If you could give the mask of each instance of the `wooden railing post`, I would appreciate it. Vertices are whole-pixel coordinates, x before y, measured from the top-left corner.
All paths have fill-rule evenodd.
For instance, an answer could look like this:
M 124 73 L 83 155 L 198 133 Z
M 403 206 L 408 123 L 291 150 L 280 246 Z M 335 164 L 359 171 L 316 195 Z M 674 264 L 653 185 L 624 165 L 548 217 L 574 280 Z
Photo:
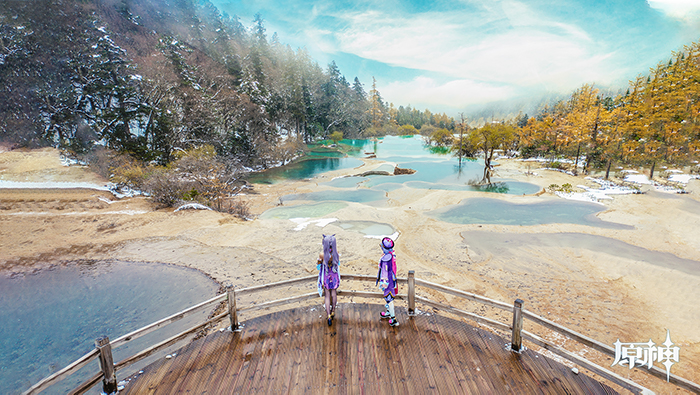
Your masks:
M 415 316 L 415 274 L 414 270 L 409 270 L 408 275 L 408 312 L 409 316 Z
M 239 328 L 239 324 L 237 318 L 237 312 L 235 295 L 235 291 L 232 285 L 227 290 L 228 309 L 231 326 L 231 331 L 235 331 Z
M 522 341 L 521 332 L 523 327 L 523 323 L 522 306 L 524 302 L 520 299 L 516 299 L 514 303 L 513 312 L 512 336 L 511 345 L 511 349 L 516 352 L 521 352 Z
M 99 362 L 101 370 L 103 374 L 103 393 L 108 394 L 117 393 L 117 383 L 111 347 L 109 339 L 106 335 L 95 339 L 95 345 L 99 352 Z

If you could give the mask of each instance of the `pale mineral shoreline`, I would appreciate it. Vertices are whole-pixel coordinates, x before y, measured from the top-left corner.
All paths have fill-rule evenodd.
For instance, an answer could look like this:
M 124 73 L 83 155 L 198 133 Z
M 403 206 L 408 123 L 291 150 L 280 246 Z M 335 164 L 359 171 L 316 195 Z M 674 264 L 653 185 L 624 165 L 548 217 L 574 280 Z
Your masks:
M 438 221 L 422 213 L 475 197 L 484 197 L 484 193 L 403 188 L 387 193 L 388 203 L 372 205 L 354 203 L 323 217 L 391 224 L 399 233 L 396 247 L 400 277 L 413 269 L 420 278 L 510 303 L 517 298 L 524 300 L 527 309 L 611 346 L 618 339 L 624 342 L 663 342 L 668 328 L 675 344 L 681 347 L 680 361 L 670 371 L 700 383 L 700 311 L 694 306 L 700 295 L 700 277 L 659 263 L 597 251 L 594 244 L 587 248 L 528 243 L 532 240 L 556 239 L 562 235 L 582 234 L 589 239 L 626 243 L 630 248 L 668 253 L 685 260 L 700 261 L 700 191 L 683 195 L 655 192 L 632 195 L 616 195 L 601 201 L 605 210 L 597 215 L 601 220 L 634 226 L 626 230 L 567 224 L 549 224 L 532 226 L 462 225 Z M 342 272 L 374 275 L 379 252 L 377 240 L 340 228 L 336 222 L 312 223 L 297 231 L 298 223 L 288 220 L 241 220 L 228 215 L 206 210 L 155 209 L 155 205 L 143 197 L 117 199 L 108 192 L 90 189 L 0 189 L 0 271 L 8 275 L 29 272 L 47 265 L 83 259 L 165 262 L 199 269 L 220 283 L 243 287 L 313 274 L 322 233 L 337 234 Z M 0 180 L 27 182 L 88 182 L 102 185 L 106 183 L 87 168 L 61 165 L 57 151 L 44 149 L 25 152 L 14 151 L 0 152 Z M 327 173 L 310 180 L 255 186 L 254 192 L 241 197 L 247 201 L 254 216 L 278 205 L 282 195 L 327 189 L 318 183 L 343 175 L 360 173 L 382 164 L 375 160 L 365 160 L 364 167 Z M 500 159 L 497 176 L 532 183 L 544 188 L 552 184 L 597 187 L 594 181 L 554 171 L 536 169 L 532 163 Z M 488 197 L 519 203 L 531 203 L 560 198 L 548 192 L 526 196 L 488 194 Z M 672 393 L 676 387 L 634 372 L 629 376 L 659 393 Z M 430 298 L 473 309 L 478 307 L 430 292 Z M 613 361 L 591 356 L 599 365 L 610 366 Z M 625 376 L 629 370 L 615 367 L 614 371 Z M 697 181 L 691 181 L 689 189 L 697 188 Z M 560 345 L 567 340 L 550 338 Z

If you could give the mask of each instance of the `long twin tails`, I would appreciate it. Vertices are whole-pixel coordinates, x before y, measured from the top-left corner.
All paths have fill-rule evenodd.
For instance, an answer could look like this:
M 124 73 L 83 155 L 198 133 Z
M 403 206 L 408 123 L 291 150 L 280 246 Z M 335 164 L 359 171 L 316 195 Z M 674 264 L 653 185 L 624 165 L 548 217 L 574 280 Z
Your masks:
M 386 311 L 384 311 L 380 312 L 380 317 L 383 319 L 389 318 L 389 325 L 393 327 L 398 326 L 399 326 L 399 323 L 395 315 L 394 304 L 393 300 L 390 302 L 386 304 L 385 305 Z

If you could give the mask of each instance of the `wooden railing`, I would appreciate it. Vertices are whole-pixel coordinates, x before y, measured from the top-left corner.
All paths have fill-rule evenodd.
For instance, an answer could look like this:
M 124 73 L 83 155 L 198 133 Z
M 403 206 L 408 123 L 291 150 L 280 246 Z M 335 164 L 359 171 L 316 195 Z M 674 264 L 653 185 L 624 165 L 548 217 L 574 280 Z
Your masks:
M 316 282 L 318 276 L 314 275 L 295 279 L 235 290 L 231 286 L 226 293 L 215 297 L 139 329 L 111 341 L 106 337 L 96 338 L 94 349 L 64 368 L 39 382 L 23 393 L 36 394 L 69 376 L 95 359 L 100 360 L 100 371 L 71 392 L 75 394 L 82 394 L 102 380 L 104 393 L 114 393 L 117 389 L 116 372 L 184 339 L 193 334 L 228 317 L 232 331 L 239 331 L 238 314 L 300 302 L 320 297 L 317 291 L 239 308 L 236 303 L 238 297 L 282 287 Z M 523 349 L 522 340 L 524 339 L 591 371 L 612 382 L 635 393 L 652 393 L 648 389 L 616 374 L 523 329 L 525 319 L 567 337 L 604 354 L 615 357 L 614 348 L 523 309 L 523 300 L 516 299 L 513 305 L 474 294 L 415 278 L 414 271 L 409 271 L 408 278 L 398 278 L 399 284 L 406 285 L 407 294 L 398 294 L 396 300 L 407 300 L 409 316 L 416 316 L 416 302 L 502 330 L 511 332 L 511 351 L 520 353 Z M 226 301 L 227 311 L 196 325 L 119 362 L 113 363 L 112 350 L 165 326 Z M 416 295 L 416 285 L 494 308 L 512 312 L 512 324 L 504 323 Z M 700 385 L 670 373 L 669 382 L 690 391 L 700 393 Z M 337 294 L 344 297 L 383 298 L 383 293 L 340 289 Z M 343 280 L 376 282 L 376 276 L 341 274 Z M 663 379 L 667 378 L 667 372 L 654 365 L 648 372 Z

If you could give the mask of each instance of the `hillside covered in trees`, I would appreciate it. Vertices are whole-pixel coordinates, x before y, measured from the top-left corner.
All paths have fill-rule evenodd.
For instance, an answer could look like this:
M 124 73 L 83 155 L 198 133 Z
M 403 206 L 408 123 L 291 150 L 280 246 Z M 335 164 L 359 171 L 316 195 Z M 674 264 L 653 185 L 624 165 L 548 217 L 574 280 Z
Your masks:
M 649 166 L 652 178 L 657 164 L 675 165 L 679 166 L 695 163 L 700 157 L 700 43 L 692 43 L 673 55 L 667 63 L 660 63 L 647 75 L 637 77 L 630 85 L 625 94 L 614 97 L 603 97 L 593 85 L 584 85 L 573 93 L 568 100 L 561 101 L 546 109 L 535 118 L 529 119 L 519 133 L 519 145 L 525 155 L 552 155 L 563 154 L 577 159 L 585 154 L 587 166 L 605 168 L 607 176 L 613 163 Z
M 350 82 L 333 62 L 323 69 L 303 49 L 294 49 L 280 42 L 276 34 L 269 35 L 259 14 L 248 29 L 236 16 L 222 15 L 209 1 L 181 0 L 95 0 L 13 1 L 1 0 L 0 10 L 0 132 L 4 139 L 22 146 L 55 145 L 79 152 L 87 150 L 96 143 L 142 160 L 165 164 L 177 159 L 173 152 L 209 145 L 215 148 L 217 156 L 244 166 L 259 168 L 286 161 L 296 153 L 300 145 L 339 132 L 348 138 L 390 133 L 413 133 L 425 125 L 435 128 L 454 128 L 454 122 L 446 116 L 386 103 L 373 82 L 369 93 L 357 78 Z

